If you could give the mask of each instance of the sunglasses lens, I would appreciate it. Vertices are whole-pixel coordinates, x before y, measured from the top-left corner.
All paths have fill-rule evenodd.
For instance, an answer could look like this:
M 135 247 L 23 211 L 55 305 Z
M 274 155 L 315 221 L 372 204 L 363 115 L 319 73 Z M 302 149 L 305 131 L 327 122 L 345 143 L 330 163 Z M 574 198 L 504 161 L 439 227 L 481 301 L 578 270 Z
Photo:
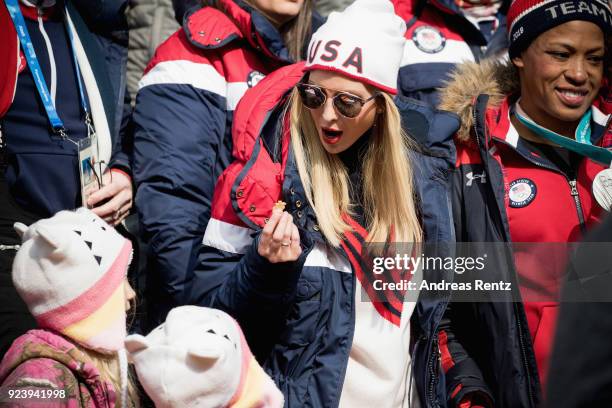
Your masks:
M 359 115 L 362 107 L 362 101 L 348 94 L 341 93 L 334 96 L 334 104 L 338 111 L 343 115 L 349 118 L 353 118 Z
M 302 102 L 307 108 L 312 109 L 316 109 L 320 107 L 324 104 L 325 100 L 325 95 L 319 88 L 305 84 L 299 84 L 298 89 Z

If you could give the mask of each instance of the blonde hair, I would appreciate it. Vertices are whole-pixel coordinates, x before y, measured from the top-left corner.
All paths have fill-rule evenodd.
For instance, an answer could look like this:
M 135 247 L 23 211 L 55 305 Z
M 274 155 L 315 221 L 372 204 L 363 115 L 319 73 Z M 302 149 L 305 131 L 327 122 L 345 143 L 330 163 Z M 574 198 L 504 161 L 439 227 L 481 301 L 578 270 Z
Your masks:
M 96 352 L 85 348 L 76 344 L 77 349 L 83 353 L 98 370 L 102 380 L 112 385 L 116 395 L 115 404 L 116 408 L 140 407 L 140 400 L 138 390 L 135 384 L 135 381 L 132 375 L 128 372 L 128 380 L 127 389 L 128 397 L 127 399 L 129 407 L 121 407 L 122 402 L 121 399 L 122 391 L 120 371 L 118 354 L 109 355 Z
M 377 115 L 374 131 L 362 165 L 363 175 L 363 209 L 367 222 L 368 242 L 421 242 L 422 234 L 415 203 L 412 168 L 409 158 L 409 139 L 402 130 L 400 116 L 391 96 L 382 92 L 383 111 Z M 289 102 L 292 147 L 301 181 L 304 187 L 307 198 L 315 212 L 320 230 L 331 245 L 338 247 L 343 239 L 344 232 L 352 228 L 342 220 L 342 214 L 353 214 L 349 193 L 350 184 L 346 168 L 337 155 L 329 154 L 321 145 L 315 125 L 309 112 L 302 104 L 295 88 Z

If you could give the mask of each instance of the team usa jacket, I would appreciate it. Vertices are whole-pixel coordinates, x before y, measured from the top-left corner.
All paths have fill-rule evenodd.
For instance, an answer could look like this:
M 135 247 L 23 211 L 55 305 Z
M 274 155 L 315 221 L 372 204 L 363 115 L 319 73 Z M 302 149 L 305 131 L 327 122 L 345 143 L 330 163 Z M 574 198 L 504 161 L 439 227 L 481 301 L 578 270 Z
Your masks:
M 222 174 L 215 189 L 211 218 L 207 227 L 195 274 L 189 283 L 187 303 L 224 309 L 238 320 L 255 355 L 284 394 L 287 407 L 336 407 L 340 399 L 355 328 L 355 296 L 356 278 L 345 251 L 328 246 L 319 230 L 314 213 L 307 200 L 289 145 L 289 132 L 282 115 L 286 95 L 303 76 L 302 65 L 296 64 L 274 72 L 246 94 L 235 112 L 233 162 Z M 428 239 L 447 241 L 453 240 L 448 191 L 438 175 L 449 172 L 454 164 L 450 146 L 435 141 L 414 152 L 420 201 L 430 203 L 423 210 L 423 223 Z M 257 253 L 259 234 L 275 203 L 281 198 L 299 230 L 303 253 L 296 262 L 270 264 Z M 407 101 L 397 100 L 398 106 L 406 122 L 415 124 L 413 131 L 424 131 L 422 141 L 432 141 L 435 134 L 453 134 L 459 126 L 458 118 L 451 114 L 437 112 L 418 106 L 411 112 Z M 446 304 L 432 301 L 430 310 L 436 310 L 436 316 L 424 315 L 414 319 L 418 327 L 413 339 L 417 350 L 431 350 L 435 329 Z M 426 374 L 424 357 L 414 372 Z
M 443 91 L 441 108 L 461 113 L 462 127 L 455 137 L 457 148 L 457 163 L 451 182 L 453 217 L 457 241 L 478 243 L 491 242 L 563 243 L 577 241 L 590 226 L 599 223 L 605 212 L 596 202 L 591 192 L 593 177 L 605 167 L 581 156 L 574 156 L 567 166 L 547 150 L 540 150 L 520 137 L 510 121 L 510 110 L 517 98 L 518 84 L 507 81 L 507 67 L 489 63 L 467 64 L 459 69 L 448 88 Z M 441 405 L 456 406 L 465 395 L 476 391 L 488 396 L 496 407 L 535 407 L 542 403 L 541 390 L 545 383 L 558 306 L 557 298 L 537 296 L 535 292 L 545 286 L 555 260 L 551 245 L 538 250 L 538 245 L 516 246 L 503 251 L 503 256 L 488 260 L 487 274 L 490 281 L 511 282 L 512 291 L 501 292 L 496 302 L 454 302 L 449 304 L 439 328 L 438 347 L 434 349 L 441 364 L 441 381 L 446 388 L 446 401 L 436 401 Z M 612 145 L 609 116 L 592 106 L 592 144 L 608 148 Z
M 197 254 L 211 211 L 211 203 L 215 181 L 230 161 L 232 147 L 231 132 L 234 109 L 246 91 L 270 72 L 291 62 L 286 48 L 279 33 L 266 18 L 240 0 L 220 0 L 225 13 L 210 7 L 201 8 L 186 16 L 182 27 L 158 48 L 139 85 L 134 115 L 135 129 L 134 177 L 138 187 L 136 201 L 145 240 L 150 247 L 149 258 L 151 296 L 157 300 L 149 311 L 150 328 L 157 326 L 173 306 L 185 304 Z
M 437 106 L 439 99 L 437 88 L 443 87 L 455 65 L 462 62 L 477 61 L 487 58 L 498 58 L 504 55 L 507 48 L 506 19 L 505 14 L 510 3 L 510 0 L 504 0 L 496 16 L 496 22 L 492 25 L 496 32 L 488 38 L 482 33 L 478 27 L 468 20 L 454 0 L 393 0 L 396 12 L 407 24 L 408 28 L 405 35 L 407 42 L 398 80 L 398 90 L 403 95 Z

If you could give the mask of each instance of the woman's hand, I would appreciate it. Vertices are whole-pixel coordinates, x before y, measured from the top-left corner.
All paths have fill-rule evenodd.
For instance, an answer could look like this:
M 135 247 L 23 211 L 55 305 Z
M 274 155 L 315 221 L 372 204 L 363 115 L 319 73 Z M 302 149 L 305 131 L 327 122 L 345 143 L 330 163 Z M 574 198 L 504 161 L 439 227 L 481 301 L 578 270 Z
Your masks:
M 133 194 L 131 179 L 126 174 L 121 171 L 115 171 L 111 169 L 103 174 L 103 187 L 98 189 L 94 189 L 87 192 L 87 207 L 92 209 L 93 212 L 102 218 L 108 223 L 115 226 L 125 219 L 129 212 L 132 206 Z
M 275 208 L 272 212 L 272 215 L 263 229 L 258 246 L 258 254 L 265 258 L 271 263 L 276 263 L 294 261 L 298 259 L 302 251 L 300 244 L 300 239 L 299 232 L 296 226 L 293 222 L 292 216 L 288 213 Z

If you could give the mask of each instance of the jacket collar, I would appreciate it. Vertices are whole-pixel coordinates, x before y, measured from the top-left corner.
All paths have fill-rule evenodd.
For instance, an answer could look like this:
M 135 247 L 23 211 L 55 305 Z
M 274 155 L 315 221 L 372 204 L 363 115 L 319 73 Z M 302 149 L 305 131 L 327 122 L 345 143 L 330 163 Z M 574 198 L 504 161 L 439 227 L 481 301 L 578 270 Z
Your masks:
M 269 58 L 285 64 L 291 62 L 288 51 L 284 44 L 283 38 L 279 32 L 263 15 L 241 0 L 220 0 L 220 4 L 224 9 L 226 13 L 211 7 L 206 7 L 196 10 L 185 16 L 183 28 L 192 44 L 201 49 L 217 49 L 237 40 L 244 40 L 253 48 L 261 52 Z
M 515 148 L 517 147 L 519 136 L 516 130 L 510 121 L 510 115 L 512 106 L 516 98 L 508 96 L 501 103 L 498 107 L 489 107 L 486 112 L 485 117 L 487 128 L 490 129 L 490 135 L 491 139 L 498 140 L 503 142 Z M 591 124 L 592 131 L 591 142 L 595 145 L 601 144 L 601 142 L 607 142 L 602 140 L 607 127 L 609 126 L 611 116 L 604 113 L 595 105 L 591 106 L 592 115 Z M 603 145 L 602 147 L 607 148 L 611 146 Z

